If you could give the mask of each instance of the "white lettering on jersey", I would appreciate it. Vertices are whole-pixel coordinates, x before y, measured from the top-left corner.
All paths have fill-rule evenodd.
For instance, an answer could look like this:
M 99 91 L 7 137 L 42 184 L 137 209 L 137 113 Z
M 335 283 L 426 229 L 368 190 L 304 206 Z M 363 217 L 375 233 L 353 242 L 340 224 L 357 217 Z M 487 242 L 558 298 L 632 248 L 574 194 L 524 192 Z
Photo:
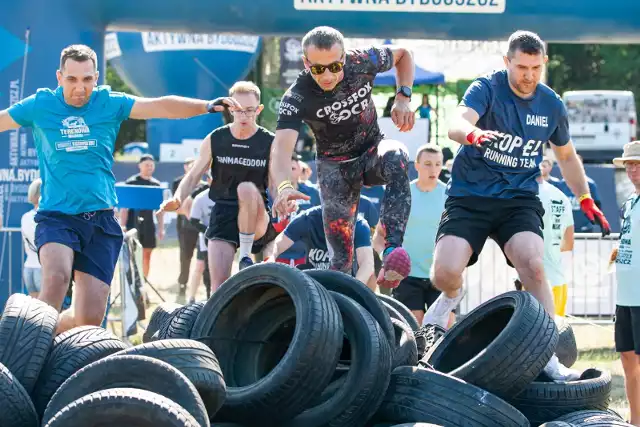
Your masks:
M 68 138 L 82 138 L 88 136 L 90 133 L 90 128 L 86 124 L 83 117 L 71 116 L 61 121 L 63 129 L 60 129 L 61 135 Z
M 267 167 L 267 159 L 253 159 L 236 157 L 226 156 L 216 156 L 217 162 L 224 164 L 233 164 L 246 166 L 251 167 Z
M 367 82 L 364 87 L 359 88 L 358 90 L 342 100 L 334 102 L 330 105 L 325 106 L 317 110 L 316 115 L 319 118 L 324 118 L 328 117 L 332 124 L 337 124 L 355 115 L 361 114 L 369 106 L 369 100 L 364 98 L 369 95 L 372 90 L 371 82 Z
M 313 264 L 316 269 L 328 269 L 330 262 L 330 257 L 329 252 L 321 249 L 315 248 L 309 249 L 308 258 L 310 263 Z
M 295 114 L 299 114 L 299 109 L 293 105 L 284 101 L 281 101 L 279 105 L 279 110 L 278 108 L 279 115 L 284 115 L 291 116 Z
M 542 116 L 527 114 L 526 119 L 526 124 L 528 125 L 547 128 L 548 126 L 548 117 L 546 116 Z
M 537 159 L 540 154 L 540 149 L 543 145 L 543 141 L 529 140 L 525 143 L 521 137 L 508 134 L 504 134 L 502 139 L 487 147 L 485 152 L 484 157 L 501 165 L 514 168 L 538 168 Z M 521 155 L 516 151 L 521 148 Z

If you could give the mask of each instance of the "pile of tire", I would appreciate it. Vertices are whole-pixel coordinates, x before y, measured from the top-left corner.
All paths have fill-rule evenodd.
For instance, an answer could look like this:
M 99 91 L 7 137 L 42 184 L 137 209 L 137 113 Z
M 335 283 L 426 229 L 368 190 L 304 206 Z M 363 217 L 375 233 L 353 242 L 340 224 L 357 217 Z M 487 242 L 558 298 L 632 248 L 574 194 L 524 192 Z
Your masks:
M 93 426 L 180 427 L 210 427 L 209 413 L 215 414 L 226 398 L 226 387 L 215 355 L 206 345 L 192 340 L 169 340 L 129 347 L 110 332 L 99 327 L 87 326 L 74 328 L 55 336 L 58 313 L 48 305 L 23 294 L 14 294 L 7 301 L 0 320 L 0 427 L 89 427 Z
M 377 295 L 352 277 L 338 272 L 313 270 L 302 271 L 280 264 L 270 263 L 251 266 L 230 277 L 207 302 L 186 305 L 162 304 L 152 314 L 141 345 L 129 348 L 104 329 L 89 327 L 76 328 L 53 338 L 57 314 L 37 301 L 21 295 L 12 295 L 0 321 L 0 406 L 0 427 L 150 426 L 287 427 L 341 426 L 366 427 L 401 426 L 559 426 L 606 425 L 626 425 L 615 413 L 607 410 L 611 381 L 610 374 L 589 368 L 578 382 L 556 383 L 544 379 L 543 368 L 558 346 L 559 333 L 555 323 L 529 293 L 513 291 L 481 304 L 440 337 L 434 327 L 418 333 L 419 325 L 408 309 L 394 299 Z

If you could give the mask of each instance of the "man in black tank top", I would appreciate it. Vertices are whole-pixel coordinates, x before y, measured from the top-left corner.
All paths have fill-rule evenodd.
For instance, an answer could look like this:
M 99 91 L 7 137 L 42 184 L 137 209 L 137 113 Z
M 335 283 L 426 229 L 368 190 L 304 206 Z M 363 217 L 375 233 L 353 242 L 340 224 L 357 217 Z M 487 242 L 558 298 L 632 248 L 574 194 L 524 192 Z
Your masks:
M 378 284 L 386 288 L 395 287 L 409 274 L 411 263 L 407 252 L 401 247 L 411 204 L 411 194 L 407 169 L 409 162 L 407 150 L 403 144 L 386 139 L 378 126 L 376 110 L 371 97 L 373 82 L 377 74 L 396 67 L 398 90 L 391 112 L 392 119 L 400 131 L 410 131 L 414 125 L 415 113 L 409 106 L 415 69 L 412 56 L 408 50 L 399 47 L 385 46 L 345 51 L 343 35 L 331 27 L 318 27 L 307 33 L 303 40 L 305 70 L 301 72 L 280 103 L 271 171 L 278 193 L 273 205 L 274 211 L 283 216 L 292 209 L 296 199 L 304 198 L 291 184 L 287 166 L 298 137 L 298 132 L 303 121 L 312 129 L 316 138 L 318 179 L 323 207 L 323 220 L 331 261 L 331 268 L 348 273 L 352 272 L 355 221 L 361 186 L 386 184 L 384 200 L 381 211 L 381 222 L 386 231 L 383 266 L 378 277 Z
M 205 138 L 200 148 L 199 157 L 180 184 L 174 198 L 163 203 L 161 210 L 176 210 L 193 189 L 210 166 L 212 180 L 208 196 L 215 202 L 205 236 L 208 240 L 208 252 L 212 292 L 231 275 L 235 252 L 239 248 L 240 270 L 254 263 L 249 254 L 261 252 L 277 235 L 267 208 L 267 190 L 269 182 L 269 160 L 274 134 L 256 124 L 256 118 L 264 107 L 260 103 L 260 90 L 253 82 L 236 82 L 229 91 L 230 97 L 216 101 L 229 105 L 233 119 L 232 123 L 216 129 Z

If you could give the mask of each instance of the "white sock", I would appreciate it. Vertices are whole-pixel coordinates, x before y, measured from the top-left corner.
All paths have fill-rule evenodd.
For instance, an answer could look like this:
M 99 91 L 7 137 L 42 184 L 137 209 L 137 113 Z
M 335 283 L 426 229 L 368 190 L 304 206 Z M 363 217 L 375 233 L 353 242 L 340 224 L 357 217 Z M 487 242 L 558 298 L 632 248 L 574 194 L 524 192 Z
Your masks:
M 250 234 L 246 233 L 241 233 L 240 231 L 239 236 L 239 244 L 240 242 L 239 251 L 239 260 L 246 256 L 249 256 L 254 242 L 255 233 Z

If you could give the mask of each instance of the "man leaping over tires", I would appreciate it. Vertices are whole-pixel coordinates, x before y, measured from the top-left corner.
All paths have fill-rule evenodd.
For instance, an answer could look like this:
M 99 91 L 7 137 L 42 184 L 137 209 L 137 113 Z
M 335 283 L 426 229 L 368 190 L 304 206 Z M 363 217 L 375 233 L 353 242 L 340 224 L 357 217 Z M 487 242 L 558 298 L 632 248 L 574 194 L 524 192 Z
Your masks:
M 609 224 L 589 193 L 584 171 L 570 139 L 567 112 L 561 98 L 549 87 L 539 82 L 546 60 L 545 45 L 535 33 L 519 31 L 510 36 L 505 62 L 506 68 L 475 80 L 467 90 L 458 109 L 457 117 L 449 131 L 449 137 L 461 145 L 453 165 L 452 175 L 447 190 L 448 197 L 437 235 L 431 278 L 432 283 L 443 292 L 426 313 L 423 323 L 446 327 L 450 312 L 463 298 L 462 273 L 466 267 L 476 262 L 488 236 L 492 237 L 501 247 L 510 265 L 515 267 L 524 286 L 544 307 L 550 316 L 554 317 L 554 303 L 552 293 L 546 281 L 543 262 L 544 247 L 542 233 L 544 210 L 539 199 L 537 178 L 545 144 L 549 141 L 566 182 L 579 198 L 582 210 L 591 221 L 599 223 L 604 236 L 610 232 Z M 544 372 L 555 380 L 574 380 L 579 374 L 561 365 L 554 354 Z
M 355 219 L 362 185 L 386 184 L 384 203 L 381 212 L 381 221 L 387 236 L 383 258 L 383 267 L 378 278 L 380 286 L 394 287 L 409 274 L 411 264 L 407 252 L 401 247 L 411 204 L 411 195 L 407 169 L 409 161 L 406 148 L 401 143 L 386 139 L 379 128 L 375 108 L 371 96 L 373 81 L 377 73 L 396 67 L 398 91 L 392 110 L 392 119 L 400 131 L 410 131 L 414 124 L 415 116 L 409 104 L 414 74 L 414 63 L 410 52 L 403 48 L 388 46 L 345 51 L 343 35 L 331 27 L 318 27 L 306 34 L 302 41 L 305 69 L 283 97 L 280 106 L 270 173 L 278 187 L 273 206 L 278 215 L 284 216 L 295 209 L 295 200 L 307 198 L 294 189 L 289 176 L 291 154 L 297 141 L 302 120 L 308 124 L 316 137 L 318 179 L 323 209 L 323 222 L 331 259 L 329 268 L 347 273 L 352 272 Z

